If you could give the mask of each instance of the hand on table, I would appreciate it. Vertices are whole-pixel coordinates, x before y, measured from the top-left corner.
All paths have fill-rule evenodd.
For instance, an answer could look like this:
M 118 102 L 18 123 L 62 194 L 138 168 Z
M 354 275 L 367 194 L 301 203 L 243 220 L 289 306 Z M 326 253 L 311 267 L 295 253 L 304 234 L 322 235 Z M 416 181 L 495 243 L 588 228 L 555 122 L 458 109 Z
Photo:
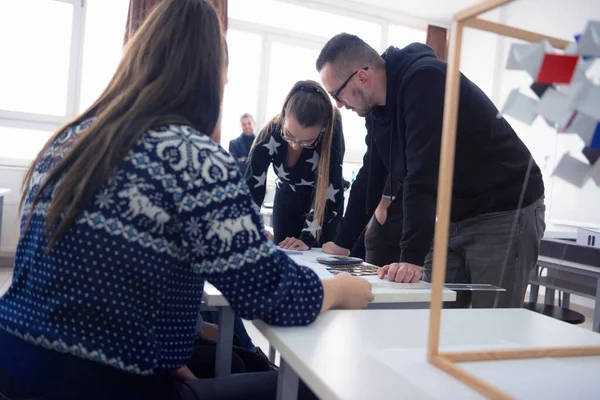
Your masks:
M 288 237 L 278 244 L 283 249 L 296 250 L 305 251 L 309 249 L 309 248 L 304 242 L 299 239 L 291 237 Z
M 274 241 L 272 240 L 274 240 L 274 236 L 270 231 L 266 230 L 265 231 L 266 235 L 268 240 Z
M 380 279 L 384 279 L 387 275 L 388 280 L 392 282 L 405 283 L 414 283 L 420 281 L 422 277 L 422 267 L 413 264 L 402 262 L 404 263 L 395 263 L 387 265 L 383 267 L 378 270 L 378 274 Z
M 322 248 L 325 253 L 344 256 L 349 256 L 350 254 L 350 250 L 339 246 L 337 245 L 333 242 L 328 242 L 323 244 Z
M 321 281 L 324 289 L 324 297 L 321 312 L 322 313 L 332 308 L 351 309 L 363 309 L 367 307 L 369 303 L 374 300 L 371 283 L 360 277 L 353 276 L 347 273 L 343 273 L 335 276 L 334 278 Z

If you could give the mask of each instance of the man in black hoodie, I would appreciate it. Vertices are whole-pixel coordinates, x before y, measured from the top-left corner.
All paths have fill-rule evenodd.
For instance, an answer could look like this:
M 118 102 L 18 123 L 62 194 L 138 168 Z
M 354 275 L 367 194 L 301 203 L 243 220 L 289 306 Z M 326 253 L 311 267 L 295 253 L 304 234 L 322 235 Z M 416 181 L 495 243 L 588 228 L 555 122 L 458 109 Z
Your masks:
M 340 34 L 329 40 L 321 52 L 316 64 L 324 85 L 340 107 L 345 107 L 366 118 L 368 148 L 361 168 L 351 189 L 348 207 L 334 242 L 327 243 L 322 247 L 329 253 L 344 254 L 369 222 L 364 244 L 369 253 L 369 230 L 376 232 L 374 239 L 388 249 L 386 256 L 394 258 L 381 269 L 381 276 L 397 282 L 413 282 L 431 277 L 431 248 L 434 231 L 443 109 L 447 63 L 438 60 L 430 46 L 414 43 L 402 49 L 390 47 L 381 55 L 359 38 L 348 34 Z M 530 274 L 536 263 L 539 246 L 545 227 L 542 176 L 529 151 L 490 100 L 476 85 L 461 74 L 450 233 L 448 248 L 447 282 L 466 283 L 488 283 L 504 287 L 506 291 L 499 294 L 458 292 L 456 307 L 521 307 Z

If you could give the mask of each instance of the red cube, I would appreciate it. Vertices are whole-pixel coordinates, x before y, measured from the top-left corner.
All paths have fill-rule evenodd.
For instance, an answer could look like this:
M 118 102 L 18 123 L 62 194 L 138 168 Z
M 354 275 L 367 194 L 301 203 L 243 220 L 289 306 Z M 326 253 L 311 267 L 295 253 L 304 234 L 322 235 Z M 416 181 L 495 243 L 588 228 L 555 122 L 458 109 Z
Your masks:
M 571 55 L 549 54 L 545 54 L 537 76 L 536 83 L 549 85 L 554 84 L 569 84 L 572 79 L 578 62 L 579 56 L 575 55 Z

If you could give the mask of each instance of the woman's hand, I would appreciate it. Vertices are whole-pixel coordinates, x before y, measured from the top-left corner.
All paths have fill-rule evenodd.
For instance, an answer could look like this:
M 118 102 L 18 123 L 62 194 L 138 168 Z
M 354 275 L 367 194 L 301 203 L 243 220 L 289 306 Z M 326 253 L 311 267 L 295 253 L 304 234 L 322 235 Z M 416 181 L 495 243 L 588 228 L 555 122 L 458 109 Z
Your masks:
M 197 378 L 187 366 L 184 366 L 175 371 L 174 370 L 170 375 L 182 381 L 196 380 Z
M 304 251 L 308 250 L 309 248 L 304 242 L 299 239 L 291 237 L 287 238 L 278 244 L 283 249 L 297 250 Z
M 218 326 L 214 324 L 206 322 L 203 321 L 202 326 L 198 335 L 200 337 L 203 339 L 214 341 L 216 342 L 218 338 Z
M 372 284 L 365 279 L 345 273 L 336 275 L 333 279 L 322 280 L 324 295 L 321 311 L 322 313 L 332 308 L 351 309 L 362 309 L 367 307 L 369 303 L 374 300 L 374 296 L 372 292 Z
M 339 246 L 337 245 L 333 242 L 328 242 L 323 244 L 322 248 L 325 253 L 330 254 L 345 256 L 349 256 L 350 254 L 350 250 Z

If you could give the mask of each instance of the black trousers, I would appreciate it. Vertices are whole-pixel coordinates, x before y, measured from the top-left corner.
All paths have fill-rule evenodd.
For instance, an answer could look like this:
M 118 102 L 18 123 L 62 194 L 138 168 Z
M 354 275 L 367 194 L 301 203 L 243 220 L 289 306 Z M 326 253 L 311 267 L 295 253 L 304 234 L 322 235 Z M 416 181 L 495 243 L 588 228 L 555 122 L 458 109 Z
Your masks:
M 216 346 L 214 342 L 203 340 L 198 340 L 188 366 L 199 379 L 191 381 L 181 382 L 165 376 L 144 377 L 156 390 L 152 397 L 147 394 L 136 396 L 130 392 L 126 394 L 118 388 L 125 388 L 129 379 L 138 386 L 140 377 L 115 370 L 115 376 L 118 381 L 106 380 L 106 387 L 101 391 L 90 388 L 87 392 L 69 393 L 69 386 L 65 387 L 60 394 L 46 394 L 35 391 L 27 387 L 0 368 L 0 400 L 35 400 L 108 399 L 112 400 L 125 399 L 139 399 L 192 400 L 200 399 L 205 400 L 269 399 L 275 399 L 276 395 L 278 375 L 278 371 L 271 371 L 268 363 L 255 353 L 235 346 L 232 358 L 232 374 L 226 377 L 214 378 L 214 368 L 216 356 Z M 299 399 L 317 399 L 301 381 L 299 391 Z M 69 379 L 78 379 L 75 375 Z
M 282 183 L 282 187 L 277 188 L 274 199 L 272 220 L 274 235 L 274 241 L 276 245 L 288 237 L 300 237 L 306 218 L 311 210 L 313 199 L 311 194 L 304 192 L 294 192 L 286 185 Z
M 365 261 L 374 265 L 381 267 L 395 262 L 399 262 L 401 250 L 400 247 L 403 225 L 403 217 L 401 197 L 397 197 L 389 206 L 387 212 L 387 219 L 382 226 L 373 215 L 367 226 L 364 236 L 365 257 Z

